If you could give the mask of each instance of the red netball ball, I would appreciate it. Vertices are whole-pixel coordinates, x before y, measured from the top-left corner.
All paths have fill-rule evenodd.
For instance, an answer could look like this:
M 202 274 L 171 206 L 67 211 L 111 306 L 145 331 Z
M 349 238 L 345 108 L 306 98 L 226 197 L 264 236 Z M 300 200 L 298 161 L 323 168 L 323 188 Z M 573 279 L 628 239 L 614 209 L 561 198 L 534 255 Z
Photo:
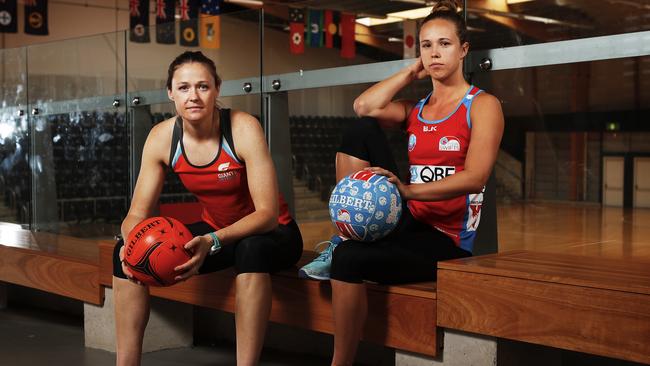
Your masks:
M 168 217 L 153 217 L 144 220 L 134 227 L 129 234 L 125 246 L 125 263 L 135 278 L 146 285 L 155 286 L 169 286 L 178 282 L 174 279 L 178 274 L 174 268 L 188 261 L 191 257 L 192 253 L 183 247 L 192 237 L 190 231 L 178 220 Z

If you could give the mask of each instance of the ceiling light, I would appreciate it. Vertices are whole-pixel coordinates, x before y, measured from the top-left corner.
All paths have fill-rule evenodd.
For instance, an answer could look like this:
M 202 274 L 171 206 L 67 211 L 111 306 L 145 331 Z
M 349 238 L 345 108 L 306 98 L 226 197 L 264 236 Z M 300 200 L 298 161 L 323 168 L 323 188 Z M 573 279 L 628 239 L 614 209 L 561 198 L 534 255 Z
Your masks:
M 398 12 L 388 13 L 384 19 L 370 18 L 371 17 L 361 18 L 357 19 L 356 22 L 368 26 L 372 26 L 391 23 L 400 22 L 404 21 L 406 19 L 418 19 L 426 17 L 431 11 L 432 7 L 424 7 Z
M 521 3 L 525 2 L 529 2 L 533 0 L 507 0 L 506 2 L 508 5 Z
M 259 6 L 264 6 L 263 1 L 257 0 L 226 0 L 226 2 L 230 3 L 246 5 Z

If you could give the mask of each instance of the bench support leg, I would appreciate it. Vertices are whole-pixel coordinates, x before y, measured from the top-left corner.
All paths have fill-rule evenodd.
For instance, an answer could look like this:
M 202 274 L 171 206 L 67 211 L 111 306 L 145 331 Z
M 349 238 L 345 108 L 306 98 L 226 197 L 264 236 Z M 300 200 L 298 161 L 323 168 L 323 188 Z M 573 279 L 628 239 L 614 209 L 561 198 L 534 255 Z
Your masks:
M 444 347 L 440 355 L 434 359 L 424 356 L 396 350 L 395 362 L 395 366 L 464 366 L 468 365 L 479 366 L 493 366 L 497 365 L 497 338 L 444 329 Z
M 8 288 L 7 284 L 3 282 L 0 282 L 0 310 L 5 308 L 7 307 L 8 297 L 8 292 L 7 288 Z
M 151 313 L 145 333 L 143 344 L 143 352 L 150 352 L 164 349 L 190 347 L 193 343 L 193 307 L 190 305 L 151 297 Z M 84 303 L 84 325 L 85 347 L 94 348 L 115 352 L 116 348 L 115 338 L 113 292 L 111 288 L 106 288 L 104 306 L 101 307 Z

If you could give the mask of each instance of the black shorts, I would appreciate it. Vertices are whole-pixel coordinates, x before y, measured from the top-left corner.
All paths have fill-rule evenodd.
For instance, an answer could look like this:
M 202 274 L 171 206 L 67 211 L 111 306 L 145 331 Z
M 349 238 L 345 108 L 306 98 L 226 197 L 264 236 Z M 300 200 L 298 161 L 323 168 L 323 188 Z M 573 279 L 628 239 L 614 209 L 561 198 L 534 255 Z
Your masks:
M 208 255 L 199 270 L 199 274 L 209 273 L 233 267 L 237 274 L 244 273 L 271 273 L 289 268 L 296 264 L 302 255 L 303 244 L 301 234 L 296 223 L 293 221 L 286 225 L 280 225 L 274 230 L 267 233 L 249 236 L 233 244 L 223 246 L 221 251 L 213 255 Z M 113 276 L 120 278 L 126 278 L 119 260 L 119 252 L 124 243 L 121 239 L 115 247 L 113 255 Z M 187 226 L 193 236 L 204 235 L 216 229 L 204 222 L 198 222 Z
M 438 261 L 471 256 L 471 253 L 456 246 L 453 240 L 445 234 L 413 218 L 404 202 L 402 216 L 395 230 L 386 237 L 374 242 L 364 242 L 352 240 L 347 240 L 341 243 L 334 249 L 330 277 L 344 282 L 359 283 L 366 281 L 384 284 L 396 284 L 436 280 L 436 269 Z

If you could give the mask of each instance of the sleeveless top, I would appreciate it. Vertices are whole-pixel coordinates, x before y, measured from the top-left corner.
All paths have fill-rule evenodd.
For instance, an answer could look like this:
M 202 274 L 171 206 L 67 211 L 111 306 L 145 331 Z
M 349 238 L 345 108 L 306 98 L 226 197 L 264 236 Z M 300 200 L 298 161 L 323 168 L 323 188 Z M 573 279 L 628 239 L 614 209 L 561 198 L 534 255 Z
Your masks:
M 420 184 L 439 180 L 463 170 L 471 135 L 470 111 L 474 97 L 483 91 L 478 88 L 471 86 L 455 110 L 445 118 L 434 121 L 427 120 L 422 117 L 422 110 L 429 100 L 431 93 L 416 104 L 406 121 L 406 129 L 409 137 L 408 142 L 409 172 L 410 184 Z M 414 218 L 442 232 L 454 240 L 455 244 L 463 249 L 472 252 L 473 243 L 480 218 L 483 196 L 483 192 L 476 194 L 469 194 L 442 201 L 427 202 L 411 200 L 406 203 Z
M 202 207 L 201 219 L 217 229 L 227 227 L 245 216 L 255 211 L 254 205 L 249 190 L 245 165 L 235 153 L 230 118 L 230 109 L 219 109 L 221 138 L 218 151 L 213 161 L 205 165 L 198 166 L 191 163 L 187 157 L 183 145 L 183 135 L 182 120 L 179 116 L 174 125 L 169 164 L 170 168 L 177 174 L 185 187 L 196 196 Z M 287 205 L 280 195 L 280 206 L 278 222 L 286 225 L 292 221 Z

